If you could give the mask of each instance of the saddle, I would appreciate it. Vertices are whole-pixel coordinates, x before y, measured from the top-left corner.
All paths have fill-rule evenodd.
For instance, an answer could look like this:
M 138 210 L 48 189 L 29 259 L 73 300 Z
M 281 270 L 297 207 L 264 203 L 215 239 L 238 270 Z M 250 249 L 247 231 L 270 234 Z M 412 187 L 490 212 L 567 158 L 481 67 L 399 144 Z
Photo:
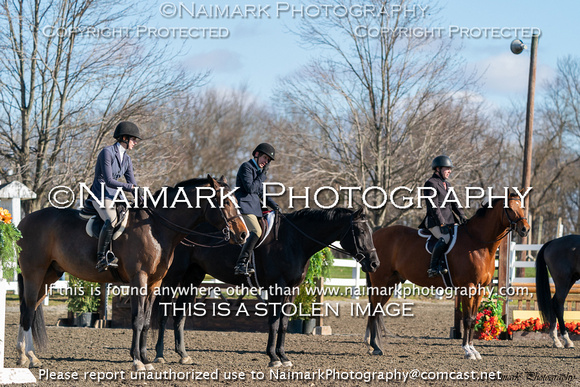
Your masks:
M 447 255 L 453 248 L 456 242 L 457 236 L 457 229 L 458 225 L 456 224 L 453 228 L 449 228 L 451 234 L 451 238 L 447 250 L 443 253 L 442 265 L 447 269 L 447 273 L 441 275 L 446 286 L 450 287 L 454 287 L 451 277 L 450 270 L 448 262 Z M 425 249 L 429 254 L 433 254 L 433 249 L 438 240 L 428 229 L 419 229 L 418 234 L 420 237 L 427 238 L 425 245 Z
M 91 200 L 86 200 L 83 207 L 79 212 L 79 217 L 87 221 L 85 229 L 86 233 L 91 237 L 98 239 L 104 222 L 95 209 Z M 117 217 L 121 220 L 114 229 L 112 240 L 116 240 L 124 231 L 128 222 L 128 212 L 126 206 L 122 203 L 118 203 L 116 206 Z
M 262 234 L 260 238 L 257 243 L 255 248 L 258 248 L 263 242 L 271 232 L 274 227 L 276 220 L 276 215 L 274 211 L 267 211 L 262 213 L 263 215 L 259 222 L 262 230 Z

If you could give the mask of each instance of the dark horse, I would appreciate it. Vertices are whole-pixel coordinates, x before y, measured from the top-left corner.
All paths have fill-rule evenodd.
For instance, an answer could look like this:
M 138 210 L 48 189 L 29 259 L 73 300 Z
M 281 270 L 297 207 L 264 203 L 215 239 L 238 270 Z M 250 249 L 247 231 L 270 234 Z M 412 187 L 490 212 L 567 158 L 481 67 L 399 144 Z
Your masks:
M 150 322 L 151 309 L 155 296 L 153 291 L 161 282 L 172 262 L 174 249 L 189 231 L 205 220 L 223 230 L 227 237 L 232 234 L 231 242 L 242 243 L 248 231 L 236 207 L 235 198 L 228 196 L 229 188 L 224 180 L 217 181 L 208 175 L 208 179 L 195 179 L 187 181 L 165 191 L 168 206 L 163 206 L 162 199 L 154 206 L 148 205 L 149 209 L 130 209 L 128 226 L 125 232 L 113 243 L 115 254 L 120 257 L 117 278 L 110 270 L 99 273 L 95 268 L 96 262 L 97 241 L 86 234 L 85 227 L 86 221 L 80 218 L 77 210 L 48 208 L 34 212 L 24 218 L 19 226 L 23 236 L 19 243 L 22 249 L 19 259 L 21 273 L 19 280 L 21 316 L 17 347 L 20 356 L 19 365 L 26 365 L 29 357 L 32 367 L 39 367 L 42 363 L 35 357 L 32 337 L 41 349 L 47 340 L 41 304 L 48 286 L 66 272 L 85 280 L 102 283 L 121 282 L 130 284 L 132 292 L 131 299 L 133 335 L 131 350 L 134 370 L 153 369 L 146 357 L 146 340 Z M 214 190 L 216 196 L 211 200 L 196 200 L 202 196 L 212 196 L 206 190 Z
M 306 209 L 282 215 L 277 241 L 272 233 L 266 239 L 255 251 L 255 267 L 259 284 L 262 288 L 267 289 L 271 286 L 282 290 L 269 295 L 268 302 L 280 305 L 293 302 L 295 294 L 291 289 L 299 286 L 304 279 L 311 256 L 324 247 L 338 240 L 346 252 L 358 261 L 365 272 L 371 272 L 377 269 L 378 261 L 372 240 L 372 231 L 361 209 L 355 212 L 341 208 L 327 210 L 318 210 Z M 199 287 L 206 273 L 228 284 L 241 285 L 246 283 L 245 279 L 234 275 L 234 266 L 240 251 L 239 246 L 227 246 L 216 249 L 178 246 L 176 250 L 174 263 L 164 280 L 162 286 Z M 270 359 L 269 367 L 292 366 L 291 362 L 285 353 L 284 342 L 289 317 L 278 308 L 269 307 L 269 333 L 266 352 Z M 180 363 L 191 363 L 191 358 L 186 354 L 183 333 L 185 315 L 176 315 L 174 319 L 176 351 L 181 357 Z M 165 325 L 168 317 L 160 313 L 158 342 L 156 346 L 157 354 L 156 361 L 164 362 L 163 358 Z M 192 296 L 178 298 L 176 307 L 192 301 Z
M 558 320 L 560 333 L 565 342 L 565 347 L 570 348 L 574 347 L 573 343 L 569 337 L 563 318 L 565 300 L 570 290 L 576 281 L 580 280 L 580 235 L 570 235 L 552 240 L 543 245 L 536 258 L 536 291 L 539 309 L 544 320 L 550 324 L 550 335 L 553 340 L 555 347 L 563 347 L 557 337 L 556 326 L 556 317 Z M 555 285 L 555 293 L 552 299 L 548 272 L 548 268 Z
M 497 199 L 492 202 L 492 208 L 483 207 L 466 223 L 458 227 L 456 244 L 448 255 L 448 264 L 453 284 L 461 298 L 464 331 L 463 346 L 466 359 L 482 359 L 473 346 L 475 319 L 484 291 L 481 290 L 492 281 L 495 267 L 495 253 L 503 237 L 514 228 L 522 236 L 528 234 L 529 226 L 524 217 L 520 199 L 517 195 L 511 194 L 508 201 L 508 207 L 504 208 L 504 199 Z M 380 267 L 376 272 L 367 276 L 371 311 L 377 310 L 377 306 L 383 306 L 390 298 L 393 290 L 397 284 L 408 280 L 420 286 L 429 287 L 445 287 L 441 277 L 429 278 L 426 271 L 429 267 L 430 257 L 425 248 L 425 239 L 419 236 L 416 229 L 402 226 L 392 226 L 377 230 L 373 235 L 374 242 L 380 262 Z M 375 355 L 383 355 L 380 340 L 380 332 L 384 327 L 381 313 L 372 314 L 368 316 L 367 335 Z

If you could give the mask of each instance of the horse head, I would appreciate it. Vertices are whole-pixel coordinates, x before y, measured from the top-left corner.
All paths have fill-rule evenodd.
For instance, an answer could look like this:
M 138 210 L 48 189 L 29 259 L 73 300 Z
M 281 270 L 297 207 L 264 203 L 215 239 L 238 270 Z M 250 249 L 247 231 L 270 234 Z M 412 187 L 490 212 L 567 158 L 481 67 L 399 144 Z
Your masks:
M 350 228 L 351 232 L 347 232 L 343 238 L 340 241 L 341 246 L 354 257 L 356 261 L 360 263 L 364 272 L 375 272 L 380 264 L 373 242 L 372 235 L 372 230 L 367 220 L 362 208 L 359 209 L 351 215 L 351 223 Z
M 212 176 L 208 175 L 208 179 L 211 187 L 215 190 L 217 203 L 220 208 L 219 215 L 217 212 L 213 211 L 207 214 L 208 220 L 213 224 L 215 224 L 220 220 L 211 218 L 221 216 L 224 224 L 224 232 L 229 234 L 230 243 L 240 244 L 244 243 L 248 234 L 248 231 L 241 215 L 238 209 L 237 201 L 224 176 L 222 175 L 219 180 L 214 179 Z
M 518 195 L 514 193 L 510 193 L 507 207 L 504 207 L 504 214 L 506 219 L 509 224 L 505 226 L 511 228 L 509 229 L 515 230 L 522 237 L 526 237 L 530 229 L 529 225 L 526 218 L 523 216 L 525 215 L 524 210 L 522 206 L 522 200 Z

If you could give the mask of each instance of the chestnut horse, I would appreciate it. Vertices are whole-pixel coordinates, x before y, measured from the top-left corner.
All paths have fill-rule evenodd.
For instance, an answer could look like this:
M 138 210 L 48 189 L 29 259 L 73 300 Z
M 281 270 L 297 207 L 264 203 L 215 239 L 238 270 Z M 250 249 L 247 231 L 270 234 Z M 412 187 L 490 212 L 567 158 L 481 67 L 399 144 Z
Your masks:
M 100 272 L 95 268 L 97 261 L 97 240 L 86 235 L 85 228 L 86 220 L 80 219 L 78 210 L 68 209 L 44 208 L 25 217 L 19 225 L 23 238 L 18 242 L 22 249 L 19 259 L 20 272 L 19 279 L 21 317 L 17 347 L 20 356 L 19 365 L 26 365 L 29 357 L 31 367 L 40 367 L 41 363 L 34 354 L 33 339 L 41 349 L 47 341 L 41 303 L 46 294 L 46 289 L 66 272 L 84 280 L 102 283 L 121 282 L 130 284 L 132 291 L 131 300 L 133 333 L 131 351 L 134 370 L 154 369 L 146 357 L 146 340 L 150 322 L 151 309 L 155 296 L 153 290 L 160 284 L 172 262 L 174 249 L 189 232 L 200 223 L 206 221 L 223 230 L 222 238 L 230 239 L 231 243 L 243 243 L 247 234 L 247 230 L 236 206 L 235 197 L 228 195 L 229 189 L 225 180 L 217 181 L 208 175 L 208 179 L 193 179 L 161 192 L 166 195 L 168 203 L 174 203 L 174 208 L 164 206 L 162 200 L 147 209 L 130 209 L 127 229 L 113 244 L 114 252 L 119 258 L 119 269 Z M 211 190 L 215 198 L 197 201 L 202 196 L 213 196 L 207 192 Z
M 570 290 L 576 281 L 580 280 L 580 235 L 568 235 L 550 241 L 543 245 L 536 258 L 536 291 L 539 309 L 545 322 L 550 322 L 550 336 L 555 347 L 563 347 L 557 336 L 556 327 L 556 317 L 558 321 L 560 333 L 565 342 L 564 347 L 573 349 L 574 345 L 569 336 L 564 320 L 564 302 Z M 552 299 L 548 272 L 548 267 L 555 286 L 555 293 Z
M 299 286 L 304 279 L 312 255 L 335 241 L 340 241 L 345 253 L 355 258 L 361 264 L 363 272 L 371 272 L 377 269 L 378 261 L 372 239 L 372 231 L 361 209 L 355 212 L 342 208 L 336 208 L 325 210 L 305 209 L 282 215 L 277 239 L 272 232 L 255 251 L 255 268 L 260 286 L 269 291 L 276 287 L 278 291 L 270 292 L 268 300 L 270 304 L 268 321 L 269 329 L 266 352 L 270 359 L 268 367 L 293 366 L 284 349 L 285 338 L 289 316 L 273 305 L 283 305 L 294 302 L 296 292 L 290 290 Z M 178 246 L 175 252 L 175 260 L 163 282 L 162 287 L 199 287 L 205 277 L 206 273 L 226 283 L 237 285 L 246 284 L 246 278 L 234 275 L 234 266 L 241 249 L 237 246 L 228 245 L 219 249 Z M 191 364 L 194 360 L 186 353 L 183 332 L 185 321 L 185 305 L 193 301 L 194 295 L 180 295 L 176 302 L 181 313 L 174 314 L 175 350 L 181 357 L 181 364 Z M 166 314 L 159 312 L 159 330 L 156 361 L 163 362 L 165 324 L 168 318 Z M 158 301 L 170 301 L 172 296 L 159 296 Z M 208 244 L 208 240 L 195 240 L 201 244 Z
M 457 228 L 457 241 L 447 256 L 452 282 L 459 294 L 472 295 L 461 297 L 464 333 L 462 346 L 465 352 L 465 358 L 474 359 L 482 359 L 473 346 L 475 319 L 483 294 L 482 289 L 491 283 L 495 268 L 495 254 L 501 239 L 514 229 L 522 236 L 528 235 L 529 226 L 524 216 L 519 196 L 511 194 L 504 209 L 504 199 L 493 200 L 491 209 L 486 206 L 478 210 L 475 215 L 464 224 Z M 377 230 L 373 235 L 374 242 L 380 262 L 378 270 L 367 275 L 371 311 L 375 311 L 377 307 L 386 304 L 396 285 L 407 280 L 420 286 L 429 287 L 445 287 L 442 277 L 429 278 L 427 274 L 431 255 L 425 250 L 425 239 L 418 235 L 417 229 L 401 226 L 392 226 Z M 372 314 L 368 317 L 366 337 L 370 340 L 374 355 L 383 355 L 380 340 L 381 331 L 384 327 L 381 313 Z M 382 288 L 387 291 L 374 291 Z

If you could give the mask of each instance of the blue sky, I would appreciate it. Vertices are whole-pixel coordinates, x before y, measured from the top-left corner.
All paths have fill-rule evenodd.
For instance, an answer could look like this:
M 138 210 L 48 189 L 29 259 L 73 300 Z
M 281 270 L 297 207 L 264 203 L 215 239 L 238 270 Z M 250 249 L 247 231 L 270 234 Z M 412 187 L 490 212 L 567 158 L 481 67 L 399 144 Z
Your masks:
M 179 0 L 159 1 L 153 11 L 151 26 L 166 27 L 226 27 L 229 37 L 220 39 L 188 39 L 170 38 L 172 44 L 184 50 L 183 65 L 186 69 L 193 71 L 208 69 L 212 70 L 211 86 L 223 89 L 235 88 L 246 83 L 250 92 L 266 101 L 270 98 L 277 79 L 293 72 L 316 56 L 316 52 L 301 47 L 297 37 L 289 32 L 289 27 L 300 20 L 286 13 L 277 18 L 276 13 L 277 2 L 272 0 L 220 1 L 194 1 L 198 11 L 201 5 L 253 5 L 258 8 L 269 6 L 267 12 L 270 17 L 252 18 L 219 18 L 163 17 L 161 8 L 167 3 L 178 6 Z M 504 28 L 540 28 L 542 34 L 539 40 L 537 82 L 538 87 L 554 76 L 558 58 L 568 55 L 578 55 L 578 50 L 570 32 L 574 31 L 580 14 L 580 1 L 570 0 L 550 4 L 545 1 L 508 1 L 490 0 L 483 2 L 452 0 L 441 0 L 438 4 L 439 11 L 435 19 L 429 19 L 429 23 L 448 32 L 452 27 L 477 28 L 493 27 Z M 483 98 L 497 106 L 514 101 L 525 101 L 530 57 L 529 50 L 531 39 L 522 39 L 529 49 L 516 56 L 509 51 L 509 44 L 516 37 L 515 33 L 506 38 L 464 37 L 454 36 L 454 43 L 460 48 L 459 53 L 470 68 L 475 68 L 482 76 L 481 93 Z M 425 0 L 416 3 L 430 11 L 435 10 L 433 2 Z M 181 2 L 184 6 L 191 8 L 192 2 Z

